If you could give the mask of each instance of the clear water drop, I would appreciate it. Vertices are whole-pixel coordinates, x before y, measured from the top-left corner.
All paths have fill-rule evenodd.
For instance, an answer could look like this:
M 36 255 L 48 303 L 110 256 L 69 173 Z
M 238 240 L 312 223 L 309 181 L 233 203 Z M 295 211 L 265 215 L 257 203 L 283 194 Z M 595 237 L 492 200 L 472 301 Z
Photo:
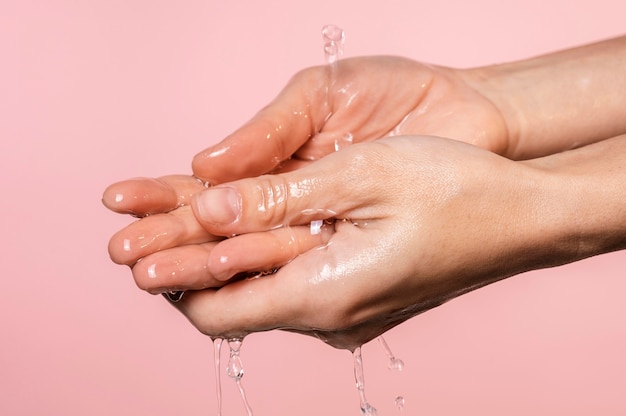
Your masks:
M 335 140 L 334 147 L 335 151 L 338 151 L 347 147 L 353 143 L 353 135 L 350 133 L 346 133 L 345 135 L 340 138 L 336 139 Z
M 228 376 L 238 381 L 243 377 L 244 373 L 243 364 L 242 366 L 241 360 L 239 356 L 234 356 L 229 360 L 229 364 L 227 370 Z
M 237 386 L 248 416 L 253 416 L 252 410 L 248 402 L 241 380 L 244 374 L 244 370 L 240 355 L 240 350 L 243 342 L 243 338 L 232 338 L 227 341 L 230 349 L 229 360 L 227 367 L 227 372 L 228 376 L 235 380 Z
M 324 222 L 322 221 L 324 220 L 315 220 L 310 222 L 310 234 L 313 235 L 317 235 L 321 233 L 322 226 Z
M 405 400 L 403 396 L 397 396 L 395 399 L 395 404 L 398 410 L 401 412 L 404 410 Z
M 239 381 L 243 377 L 244 373 L 243 365 L 240 356 L 240 348 L 242 343 L 242 339 L 232 339 L 227 341 L 230 348 L 230 355 L 229 360 L 226 371 L 229 377 L 233 378 L 235 381 Z
M 394 371 L 402 371 L 404 368 L 404 362 L 401 360 L 397 358 L 392 358 L 394 359 L 391 359 L 388 365 L 388 369 Z
M 378 340 L 389 360 L 388 369 L 395 371 L 403 371 L 405 364 L 401 359 L 395 357 L 387 343 L 385 339 L 379 335 Z
M 322 28 L 322 36 L 324 43 L 323 49 L 328 64 L 334 64 L 342 56 L 345 37 L 344 31 L 337 26 L 330 24 L 332 25 L 327 25 Z

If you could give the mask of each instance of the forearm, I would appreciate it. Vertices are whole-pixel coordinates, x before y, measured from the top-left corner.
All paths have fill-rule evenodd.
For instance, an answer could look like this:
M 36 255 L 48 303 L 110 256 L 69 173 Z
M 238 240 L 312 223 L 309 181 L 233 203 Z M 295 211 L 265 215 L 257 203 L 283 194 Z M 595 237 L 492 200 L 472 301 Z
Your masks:
M 461 71 L 468 82 L 493 102 L 501 110 L 509 131 L 509 145 L 504 155 L 514 159 L 525 159 L 542 156 L 581 146 L 611 137 L 626 133 L 626 36 L 610 40 L 512 63 L 485 67 Z
M 550 227 L 556 236 L 553 247 L 556 263 L 567 263 L 595 255 L 626 248 L 626 134 L 573 150 L 533 160 L 522 162 L 543 172 L 550 178 L 549 182 L 550 203 L 546 204 L 547 215 L 554 219 Z

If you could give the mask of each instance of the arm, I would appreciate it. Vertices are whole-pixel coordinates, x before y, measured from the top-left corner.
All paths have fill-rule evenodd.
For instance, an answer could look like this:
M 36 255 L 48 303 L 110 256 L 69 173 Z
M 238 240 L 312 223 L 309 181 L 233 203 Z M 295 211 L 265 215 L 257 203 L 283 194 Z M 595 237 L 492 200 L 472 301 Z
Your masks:
M 335 151 L 335 142 L 349 133 L 354 143 L 374 140 L 392 135 L 433 135 L 464 141 L 513 159 L 526 159 L 547 155 L 626 133 L 626 36 L 511 63 L 464 70 L 423 64 L 398 57 L 355 58 L 339 61 L 335 82 L 330 86 L 326 67 L 307 68 L 296 75 L 276 99 L 261 111 L 248 123 L 221 142 L 199 153 L 193 160 L 193 174 L 214 184 L 275 171 L 292 170 Z
M 561 240 L 570 242 L 570 247 L 562 256 L 562 262 L 566 263 L 595 255 L 626 248 L 626 135 L 622 135 L 571 151 L 524 162 L 528 165 L 538 169 L 546 174 L 556 177 L 556 187 L 552 199 L 559 204 L 557 208 L 566 215 L 559 221 Z
M 611 137 L 626 133 L 626 36 L 516 62 L 461 71 L 461 76 L 478 91 L 491 100 L 504 116 L 509 134 L 508 146 L 503 154 L 514 159 L 523 159 L 541 156 L 581 146 Z

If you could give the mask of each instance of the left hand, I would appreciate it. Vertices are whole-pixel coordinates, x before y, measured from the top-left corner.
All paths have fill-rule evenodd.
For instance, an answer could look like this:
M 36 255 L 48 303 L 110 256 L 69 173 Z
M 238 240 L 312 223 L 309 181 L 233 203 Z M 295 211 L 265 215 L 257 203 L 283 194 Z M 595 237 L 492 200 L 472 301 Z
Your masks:
M 552 206 L 552 183 L 542 171 L 457 141 L 427 137 L 397 137 L 352 146 L 293 172 L 240 180 L 210 188 L 194 197 L 192 207 L 203 228 L 213 235 L 236 236 L 215 244 L 208 255 L 197 254 L 218 284 L 201 291 L 191 278 L 183 289 L 191 289 L 176 305 L 201 332 L 214 336 L 229 337 L 278 328 L 313 335 L 336 347 L 352 349 L 374 338 L 400 322 L 461 294 L 519 272 L 558 261 L 551 246 L 553 235 L 545 224 L 557 223 L 549 214 L 559 211 Z M 298 248 L 289 253 L 306 252 L 285 263 L 274 275 L 242 280 L 236 278 L 241 271 L 269 269 L 278 265 L 268 253 L 279 253 L 295 241 Z M 306 250 L 294 233 L 304 238 L 311 220 L 322 220 L 335 217 L 334 232 L 327 230 L 327 238 L 319 239 Z M 192 253 L 193 244 L 177 248 Z

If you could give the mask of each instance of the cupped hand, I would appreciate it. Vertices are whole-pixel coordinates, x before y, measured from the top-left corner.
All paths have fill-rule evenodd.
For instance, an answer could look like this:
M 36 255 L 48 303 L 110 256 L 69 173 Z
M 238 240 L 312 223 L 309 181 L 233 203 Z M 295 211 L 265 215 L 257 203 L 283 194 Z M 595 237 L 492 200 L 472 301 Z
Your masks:
M 161 269 L 183 281 L 187 270 L 197 270 L 201 265 L 187 265 L 176 253 L 178 245 L 196 244 L 196 250 L 210 251 L 219 238 L 198 228 L 188 206 L 193 194 L 204 189 L 202 182 L 215 184 L 271 172 L 287 172 L 301 167 L 354 143 L 369 141 L 391 135 L 422 134 L 441 135 L 473 143 L 493 151 L 506 148 L 507 131 L 499 110 L 464 80 L 463 71 L 426 65 L 400 57 L 371 57 L 339 60 L 334 67 L 323 66 L 306 69 L 297 74 L 273 102 L 261 111 L 250 121 L 220 143 L 198 154 L 192 163 L 197 180 L 190 176 L 174 175 L 157 179 L 137 178 L 114 184 L 106 190 L 103 199 L 106 206 L 116 212 L 149 217 L 132 224 L 114 236 L 109 245 L 109 251 L 114 262 L 132 266 L 135 279 L 141 288 L 158 292 L 164 282 L 147 276 L 155 276 L 154 262 L 142 262 L 148 255 L 171 258 L 172 266 Z M 307 238 L 302 250 L 320 241 Z M 272 260 L 278 264 L 290 257 L 286 254 Z M 202 279 L 205 285 L 214 284 L 211 279 Z M 293 237 L 298 242 L 300 235 Z
M 389 136 L 418 134 L 447 137 L 471 143 L 498 153 L 504 152 L 508 144 L 508 129 L 499 109 L 476 88 L 477 82 L 467 82 L 470 78 L 467 71 L 423 64 L 401 57 L 361 57 L 338 61 L 335 66 L 322 66 L 306 69 L 295 75 L 280 94 L 247 123 L 222 141 L 197 154 L 193 161 L 193 172 L 197 177 L 214 184 L 274 172 L 291 171 L 353 143 L 370 141 Z
M 216 244 L 203 259 L 216 280 L 230 283 L 222 287 L 191 292 L 176 305 L 201 332 L 214 336 L 240 336 L 252 332 L 280 328 L 314 335 L 337 347 L 352 349 L 412 316 L 468 291 L 519 272 L 546 260 L 540 249 L 544 236 L 532 231 L 539 218 L 550 221 L 550 215 L 538 216 L 535 207 L 548 208 L 546 204 L 549 180 L 535 168 L 458 141 L 429 137 L 396 137 L 352 146 L 296 171 L 235 181 L 205 190 L 194 197 L 192 207 L 203 228 L 213 235 L 235 236 Z M 287 262 L 274 274 L 251 279 L 235 279 L 239 272 L 248 269 L 249 258 L 256 258 L 255 268 L 269 269 L 277 264 L 269 260 L 262 266 L 255 251 L 263 252 L 268 245 L 276 247 L 286 246 L 290 239 L 288 230 L 297 229 L 307 232 L 312 221 L 323 221 L 333 229 L 326 241 Z M 285 232 L 285 236 L 276 236 L 277 229 Z M 535 254 L 529 257 L 529 246 Z
M 196 290 L 211 287 L 219 287 L 225 284 L 224 273 L 208 269 L 206 260 L 218 242 L 224 240 L 224 236 L 213 234 L 201 226 L 194 216 L 190 205 L 192 196 L 206 188 L 197 180 L 188 175 L 171 175 L 158 178 L 136 178 L 113 184 L 106 189 L 103 196 L 103 204 L 115 212 L 141 217 L 112 236 L 108 248 L 111 259 L 116 263 L 131 267 L 134 279 L 139 287 L 153 294 L 182 290 Z M 252 234 L 239 238 L 237 248 L 248 252 L 246 260 L 239 263 L 238 277 L 253 276 L 270 271 L 285 264 L 298 255 L 327 241 L 332 231 L 331 227 L 321 226 L 318 232 L 312 235 L 309 228 L 304 226 L 273 230 L 262 236 L 261 242 L 258 235 Z M 228 249 L 229 244 L 227 240 L 220 246 L 223 252 Z

